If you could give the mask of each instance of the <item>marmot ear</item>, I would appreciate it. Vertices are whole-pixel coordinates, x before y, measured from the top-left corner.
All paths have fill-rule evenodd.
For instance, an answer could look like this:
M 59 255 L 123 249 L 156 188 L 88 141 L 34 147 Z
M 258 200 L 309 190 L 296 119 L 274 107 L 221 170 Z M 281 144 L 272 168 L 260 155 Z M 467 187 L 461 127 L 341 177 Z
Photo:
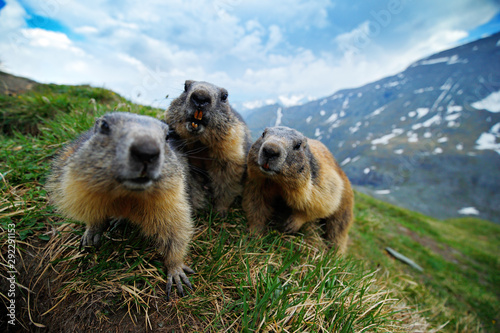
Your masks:
M 187 92 L 194 81 L 192 80 L 186 80 L 184 86 L 184 91 Z
M 293 149 L 295 150 L 299 150 L 303 145 L 303 141 L 302 140 L 298 140 L 300 141 L 297 141 L 294 145 Z
M 227 101 L 228 96 L 228 92 L 225 88 L 221 88 L 220 93 L 221 91 L 221 99 L 223 102 Z
M 100 117 L 95 120 L 93 129 L 94 133 L 97 133 L 99 130 L 100 124 L 103 119 L 103 117 Z
M 109 134 L 111 130 L 109 124 L 104 118 L 105 117 L 99 117 L 95 122 L 94 129 L 93 127 L 94 133 L 96 133 Z

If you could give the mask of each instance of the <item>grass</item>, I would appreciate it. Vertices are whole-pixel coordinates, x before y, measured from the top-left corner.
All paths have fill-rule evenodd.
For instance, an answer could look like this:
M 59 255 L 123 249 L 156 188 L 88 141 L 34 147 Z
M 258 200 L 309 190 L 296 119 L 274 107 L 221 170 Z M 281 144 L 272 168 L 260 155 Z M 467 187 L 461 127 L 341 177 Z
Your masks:
M 76 87 L 48 85 L 22 95 L 0 97 L 3 127 L 0 136 L 0 216 L 2 255 L 1 275 L 7 278 L 6 251 L 8 240 L 7 225 L 16 224 L 17 282 L 16 297 L 18 325 L 26 330 L 36 330 L 46 326 L 56 330 L 124 330 L 281 332 L 411 332 L 426 331 L 469 332 L 496 331 L 500 309 L 500 262 L 500 226 L 476 219 L 438 220 L 393 206 L 356 192 L 355 223 L 347 256 L 341 257 L 323 247 L 314 226 L 307 227 L 301 235 L 287 236 L 273 231 L 261 238 L 248 236 L 245 218 L 239 204 L 235 205 L 225 220 L 210 212 L 199 214 L 195 218 L 196 232 L 191 245 L 187 263 L 198 272 L 190 277 L 195 289 L 185 297 L 165 302 L 166 277 L 160 258 L 149 241 L 141 236 L 139 230 L 125 223 L 107 231 L 101 248 L 89 253 L 79 253 L 78 246 L 84 227 L 80 222 L 63 220 L 49 203 L 43 185 L 49 170 L 50 160 L 61 146 L 92 126 L 95 117 L 115 108 L 155 116 L 163 111 L 128 103 L 121 97 L 104 89 L 81 86 Z M 425 269 L 419 272 L 389 256 L 384 249 L 388 246 L 407 256 Z M 0 298 L 4 306 L 9 299 L 2 282 Z

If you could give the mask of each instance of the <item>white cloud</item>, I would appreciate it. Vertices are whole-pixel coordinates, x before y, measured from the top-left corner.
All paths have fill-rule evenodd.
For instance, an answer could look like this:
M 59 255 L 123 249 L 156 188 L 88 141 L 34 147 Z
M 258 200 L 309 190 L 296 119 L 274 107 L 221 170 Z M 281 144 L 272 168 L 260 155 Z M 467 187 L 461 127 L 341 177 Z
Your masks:
M 371 42 L 372 38 L 370 35 L 370 21 L 364 21 L 351 31 L 340 34 L 334 38 L 334 42 L 337 43 L 340 49 L 343 53 L 345 57 L 350 58 L 357 54 L 362 52 Z
M 73 46 L 71 41 L 64 33 L 49 31 L 37 28 L 33 29 L 22 29 L 21 32 L 28 41 L 31 47 L 38 47 L 69 50 L 76 53 L 83 52 L 79 49 Z
M 95 34 L 99 33 L 99 29 L 95 28 L 97 27 L 89 26 L 82 26 L 74 29 L 75 32 L 79 34 L 89 35 L 91 34 Z
M 104 2 L 97 0 L 82 2 L 63 0 L 44 2 L 33 0 L 22 1 L 26 10 L 16 1 L 10 0 L 0 12 L 0 33 L 8 38 L 0 39 L 0 51 L 2 63 L 6 70 L 44 82 L 67 83 L 88 83 L 113 89 L 127 97 L 143 103 L 155 104 L 168 94 L 172 97 L 180 94 L 185 79 L 206 80 L 227 88 L 230 93 L 230 100 L 241 104 L 248 101 L 275 100 L 281 95 L 290 99 L 294 96 L 323 97 L 343 88 L 358 86 L 397 72 L 422 57 L 451 46 L 466 34 L 460 23 L 482 22 L 490 17 L 491 6 L 485 6 L 461 16 L 460 12 L 438 19 L 429 18 L 429 25 L 419 30 L 412 25 L 417 19 L 409 19 L 406 28 L 397 21 L 405 12 L 393 18 L 390 25 L 376 31 L 373 24 L 377 22 L 367 7 L 365 17 L 349 16 L 350 32 L 340 28 L 330 15 L 345 9 L 341 3 L 332 4 L 330 0 L 308 1 L 304 0 L 276 1 L 270 6 L 268 1 L 218 0 L 214 2 L 201 0 L 187 2 L 178 0 L 163 2 Z M 52 18 L 66 28 L 67 33 L 48 31 L 46 26 L 27 27 L 25 20 L 30 13 Z M 387 46 L 383 41 L 394 31 L 405 30 L 408 42 Z M 337 44 L 321 43 L 317 45 L 311 42 L 320 34 L 332 36 L 324 39 Z M 355 50 L 346 47 L 339 57 L 337 45 L 358 46 Z M 370 39 L 363 44 L 366 35 Z

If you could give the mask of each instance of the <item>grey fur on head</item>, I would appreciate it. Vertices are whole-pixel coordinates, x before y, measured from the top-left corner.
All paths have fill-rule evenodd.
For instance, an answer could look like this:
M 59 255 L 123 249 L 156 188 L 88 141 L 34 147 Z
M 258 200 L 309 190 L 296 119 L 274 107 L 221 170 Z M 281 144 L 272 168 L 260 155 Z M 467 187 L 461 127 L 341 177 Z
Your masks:
M 276 127 L 269 127 L 264 130 L 260 138 L 254 144 L 251 148 L 252 152 L 248 155 L 255 159 L 254 161 L 259 167 L 261 171 L 268 176 L 287 176 L 294 179 L 310 174 L 313 180 L 315 178 L 319 167 L 308 146 L 308 138 L 298 131 L 288 127 L 278 126 Z
M 76 167 L 80 171 L 79 175 L 91 185 L 98 186 L 103 180 L 110 187 L 122 187 L 127 190 L 140 191 L 153 187 L 160 177 L 168 177 L 179 171 L 172 167 L 177 159 L 166 141 L 168 137 L 168 125 L 151 117 L 122 112 L 112 112 L 97 119 L 92 130 L 86 133 L 85 139 L 69 163 L 78 163 Z M 109 180 L 114 179 L 114 184 Z
M 179 108 L 181 112 L 176 113 L 176 120 L 184 123 L 188 132 L 194 135 L 202 135 L 208 126 L 217 131 L 226 129 L 227 122 L 224 118 L 229 118 L 233 116 L 228 100 L 228 93 L 225 88 L 221 88 L 207 82 L 187 80 L 184 86 L 184 92 L 178 98 Z

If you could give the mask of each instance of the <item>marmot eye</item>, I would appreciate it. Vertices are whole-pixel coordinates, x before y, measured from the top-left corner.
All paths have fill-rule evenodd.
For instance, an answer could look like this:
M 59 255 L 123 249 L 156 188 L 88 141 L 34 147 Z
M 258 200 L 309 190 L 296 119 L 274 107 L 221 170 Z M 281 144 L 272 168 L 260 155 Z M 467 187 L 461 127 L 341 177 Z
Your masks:
M 266 132 L 265 130 L 262 134 L 262 138 L 264 138 L 266 134 Z
M 295 150 L 299 150 L 301 148 L 302 142 L 303 141 L 299 141 L 298 144 L 297 142 L 293 148 Z
M 222 92 L 221 99 L 224 103 L 226 101 L 228 97 L 228 93 L 226 92 Z
M 110 127 L 108 123 L 104 120 L 102 120 L 100 126 L 100 131 L 102 134 L 106 134 L 106 135 L 110 133 Z

